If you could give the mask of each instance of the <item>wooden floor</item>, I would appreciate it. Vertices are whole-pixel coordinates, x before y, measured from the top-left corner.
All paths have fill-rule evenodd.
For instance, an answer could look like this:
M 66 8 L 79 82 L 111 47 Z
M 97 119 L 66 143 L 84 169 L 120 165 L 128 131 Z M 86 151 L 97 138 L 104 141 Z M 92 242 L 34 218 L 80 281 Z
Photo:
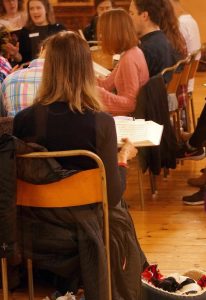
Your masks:
M 137 170 L 135 161 L 132 162 L 128 172 L 128 183 L 125 197 L 130 208 L 139 241 L 150 263 L 157 263 L 162 273 L 167 274 L 171 272 L 178 272 L 182 273 L 186 270 L 195 268 L 206 270 L 206 213 L 203 206 L 193 207 L 183 205 L 181 200 L 183 195 L 189 195 L 198 189 L 189 187 L 186 182 L 189 177 L 198 176 L 200 169 L 206 166 L 206 160 L 196 161 L 185 161 L 183 165 L 178 165 L 176 169 L 171 171 L 170 175 L 166 181 L 160 175 L 157 179 L 158 194 L 154 199 L 151 194 L 148 176 L 146 173 L 143 177 L 144 181 L 144 191 L 145 205 L 143 210 L 140 210 L 140 204 L 138 190 Z M 195 105 L 197 117 L 200 113 L 205 101 L 206 89 L 203 85 L 206 80 L 206 74 L 198 73 L 195 88 Z M 25 292 L 21 292 L 11 294 L 11 300 L 24 300 L 28 299 Z M 42 299 L 46 292 L 38 291 L 38 300 Z
M 200 175 L 200 169 L 206 166 L 206 159 L 199 161 L 184 161 L 184 165 L 178 165 L 175 170 L 170 171 L 170 175 L 165 182 L 162 175 L 157 178 L 158 195 L 153 199 L 151 192 L 148 175 L 143 175 L 144 183 L 144 191 L 145 205 L 144 210 L 140 211 L 140 204 L 138 192 L 137 175 L 136 165 L 133 161 L 129 169 L 127 190 L 125 196 L 129 205 L 134 222 L 138 238 L 143 249 L 150 263 L 157 263 L 163 274 L 167 274 L 171 272 L 184 272 L 185 270 L 197 268 L 206 270 L 206 213 L 203 206 L 193 207 L 182 204 L 182 196 L 191 194 L 197 191 L 198 189 L 187 185 L 188 178 Z M 205 102 L 206 88 L 203 84 L 206 80 L 206 73 L 198 73 L 195 85 L 195 111 L 197 116 L 199 115 Z

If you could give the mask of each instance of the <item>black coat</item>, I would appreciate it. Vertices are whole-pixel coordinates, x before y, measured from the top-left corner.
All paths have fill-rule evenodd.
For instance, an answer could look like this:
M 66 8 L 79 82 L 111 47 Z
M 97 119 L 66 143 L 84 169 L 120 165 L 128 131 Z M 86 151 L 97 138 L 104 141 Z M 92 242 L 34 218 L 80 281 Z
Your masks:
M 136 108 L 134 112 L 134 117 L 138 119 L 152 120 L 153 121 L 164 126 L 160 146 L 150 147 L 140 149 L 139 153 L 141 158 L 142 165 L 144 172 L 148 167 L 152 172 L 153 174 L 158 175 L 160 172 L 162 167 L 171 168 L 176 168 L 176 154 L 177 142 L 174 130 L 171 125 L 168 106 L 168 102 L 167 93 L 165 85 L 164 80 L 161 75 L 156 75 L 158 76 L 151 77 L 149 81 L 141 88 L 139 93 L 137 97 L 137 103 Z
M 80 207 L 64 208 L 34 208 L 26 207 L 18 208 L 18 223 L 16 219 L 16 153 L 24 153 L 28 152 L 28 146 L 17 139 L 9 135 L 1 135 L 0 140 L 0 244 L 7 247 L 1 247 L 1 257 L 10 257 L 14 255 L 17 248 L 17 242 L 22 254 L 32 257 L 34 265 L 37 269 L 49 271 L 59 277 L 61 282 L 65 282 L 67 290 L 75 291 L 83 281 L 86 299 L 91 300 L 95 299 L 102 300 L 107 300 L 107 281 L 106 258 L 102 236 L 101 209 L 96 205 Z M 113 300 L 141 300 L 141 283 L 140 278 L 146 259 L 136 238 L 134 227 L 130 216 L 125 207 L 118 206 L 110 209 L 110 227 L 112 284 Z M 53 181 L 54 177 L 58 180 L 60 179 L 58 168 L 55 167 L 54 175 L 47 177 Z M 40 173 L 33 172 L 33 179 L 35 184 L 36 178 Z M 19 168 L 28 166 L 29 162 L 26 164 L 20 164 Z M 26 171 L 20 173 L 25 177 Z M 18 239 L 16 227 L 19 229 Z M 42 167 L 47 168 L 46 164 Z

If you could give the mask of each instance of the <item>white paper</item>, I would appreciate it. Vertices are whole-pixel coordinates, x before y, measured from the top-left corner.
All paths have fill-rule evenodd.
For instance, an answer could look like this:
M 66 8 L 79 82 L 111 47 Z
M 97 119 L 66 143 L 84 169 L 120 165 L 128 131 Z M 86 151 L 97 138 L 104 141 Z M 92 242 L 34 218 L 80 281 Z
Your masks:
M 93 66 L 95 74 L 97 77 L 100 76 L 107 76 L 112 72 L 110 71 L 97 63 L 93 61 Z
M 132 118 L 128 119 L 126 119 L 115 117 L 115 122 L 117 134 L 118 145 L 122 145 L 122 138 L 127 138 L 132 142 L 138 147 L 153 146 L 159 145 L 160 143 L 163 129 L 163 125 L 159 125 L 159 124 L 152 121 L 146 121 L 143 119 L 137 119 L 133 120 Z

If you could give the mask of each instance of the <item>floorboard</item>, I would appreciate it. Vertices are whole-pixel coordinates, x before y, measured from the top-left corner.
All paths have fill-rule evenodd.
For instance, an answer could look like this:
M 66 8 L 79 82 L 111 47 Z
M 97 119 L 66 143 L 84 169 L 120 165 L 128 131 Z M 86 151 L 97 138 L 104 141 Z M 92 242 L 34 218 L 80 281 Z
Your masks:
M 198 176 L 201 168 L 205 167 L 206 160 L 196 161 L 186 161 L 182 164 L 179 164 L 175 170 L 171 170 L 167 179 L 165 180 L 162 174 L 157 177 L 158 194 L 153 198 L 150 187 L 148 174 L 143 174 L 144 194 L 145 205 L 143 210 L 140 209 L 140 205 L 137 174 L 136 161 L 134 160 L 130 163 L 130 167 L 128 170 L 127 189 L 125 193 L 125 198 L 129 207 L 132 216 L 139 241 L 150 263 L 156 263 L 163 274 L 168 274 L 172 272 L 178 272 L 182 273 L 189 269 L 202 269 L 206 271 L 206 214 L 203 206 L 192 207 L 182 204 L 182 195 L 189 195 L 198 189 L 188 186 L 186 182 L 189 177 Z M 194 98 L 195 100 L 195 110 L 197 118 L 200 113 L 205 102 L 206 88 L 203 84 L 206 80 L 206 73 L 198 73 L 196 78 Z M 10 300 L 24 300 L 29 299 L 25 291 L 19 291 L 10 295 Z M 45 296 L 47 292 L 38 288 L 36 291 L 36 300 L 40 300 Z M 2 300 L 2 294 L 0 298 Z

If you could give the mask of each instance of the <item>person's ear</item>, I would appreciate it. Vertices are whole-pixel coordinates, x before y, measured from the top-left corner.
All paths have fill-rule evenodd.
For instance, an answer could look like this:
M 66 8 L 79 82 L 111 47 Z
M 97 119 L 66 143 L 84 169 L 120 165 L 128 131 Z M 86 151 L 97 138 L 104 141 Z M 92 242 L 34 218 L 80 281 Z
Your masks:
M 142 17 L 144 20 L 148 20 L 149 16 L 148 12 L 146 11 L 145 11 L 141 13 Z

